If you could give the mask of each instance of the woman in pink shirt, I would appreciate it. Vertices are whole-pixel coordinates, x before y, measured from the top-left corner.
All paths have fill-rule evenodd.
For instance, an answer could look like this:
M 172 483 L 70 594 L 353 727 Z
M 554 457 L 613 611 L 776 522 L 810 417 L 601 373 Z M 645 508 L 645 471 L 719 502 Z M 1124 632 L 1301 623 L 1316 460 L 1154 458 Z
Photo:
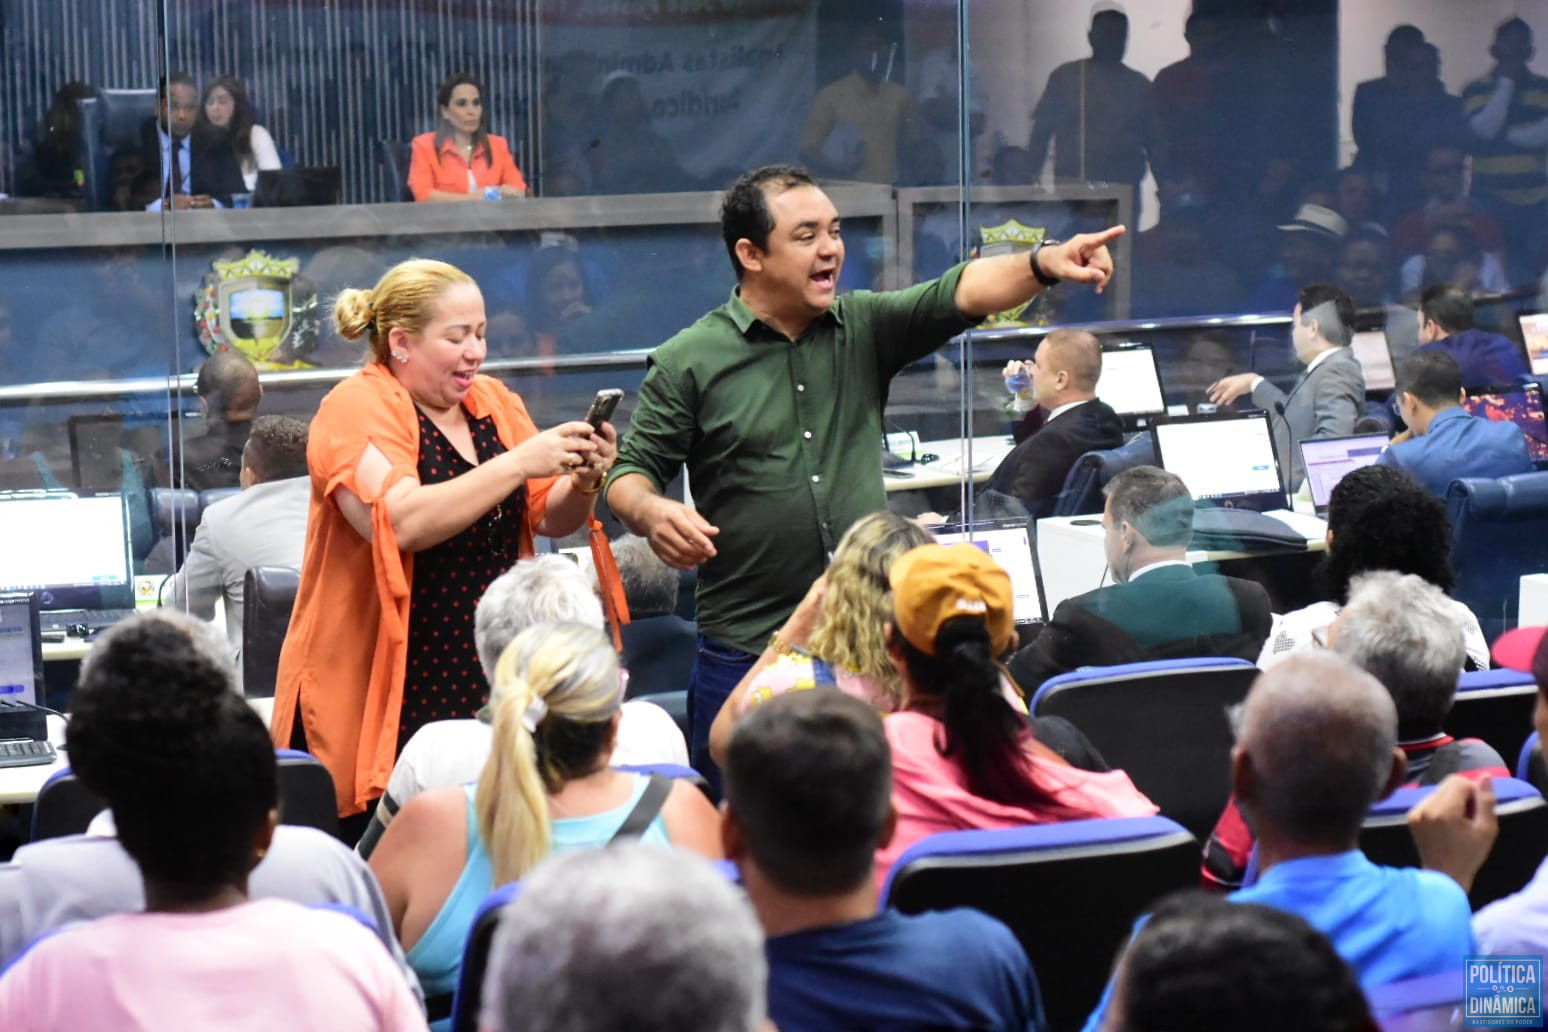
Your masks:
M 72 768 L 83 783 L 110 803 L 119 842 L 140 868 L 147 908 L 67 928 L 35 943 L 0 979 L 0 1027 L 10 1032 L 64 1029 L 114 1030 L 211 1029 L 236 1032 L 278 1029 L 341 1032 L 426 1029 L 425 1018 L 404 977 L 380 940 L 354 917 L 278 899 L 248 900 L 248 875 L 267 852 L 278 820 L 275 752 L 262 721 L 231 686 L 223 639 L 201 642 L 161 614 L 144 614 L 116 625 L 92 648 L 73 698 L 67 741 Z
M 1010 576 L 980 548 L 968 545 L 926 545 L 904 554 L 891 567 L 894 617 L 887 630 L 889 652 L 903 679 L 902 707 L 883 722 L 892 751 L 897 829 L 892 841 L 877 853 L 877 884 L 884 883 L 893 864 L 913 842 L 936 832 L 1009 827 L 1083 818 L 1153 815 L 1158 809 L 1121 771 L 1094 772 L 1074 767 L 1032 736 L 1026 717 L 1008 703 L 1001 692 L 1002 658 L 1016 645 Z

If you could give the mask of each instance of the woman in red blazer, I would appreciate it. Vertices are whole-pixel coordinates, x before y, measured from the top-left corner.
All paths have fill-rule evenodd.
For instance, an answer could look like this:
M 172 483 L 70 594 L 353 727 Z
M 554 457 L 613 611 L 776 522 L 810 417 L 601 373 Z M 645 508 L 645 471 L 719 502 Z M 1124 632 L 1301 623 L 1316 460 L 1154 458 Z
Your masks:
M 436 92 L 441 120 L 436 131 L 422 134 L 413 139 L 409 186 L 416 202 L 462 201 L 527 196 L 527 186 L 504 138 L 487 133 L 482 102 L 482 89 L 477 79 L 466 73 L 456 73 L 445 80 Z

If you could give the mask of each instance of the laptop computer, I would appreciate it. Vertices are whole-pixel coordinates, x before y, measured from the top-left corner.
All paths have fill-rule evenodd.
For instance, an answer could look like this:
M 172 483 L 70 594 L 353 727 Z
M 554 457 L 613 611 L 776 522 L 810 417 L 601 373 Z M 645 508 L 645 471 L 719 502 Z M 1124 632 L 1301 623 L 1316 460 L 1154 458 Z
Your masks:
M 339 204 L 341 193 L 341 169 L 336 166 L 305 166 L 276 170 L 260 170 L 253 198 L 253 207 L 314 206 L 330 206 Z
M 1378 433 L 1334 438 L 1310 439 L 1301 441 L 1299 445 L 1316 516 L 1325 517 L 1331 492 L 1343 476 L 1354 469 L 1374 463 L 1388 443 L 1387 435 Z
M 1520 427 L 1526 439 L 1530 457 L 1539 464 L 1548 461 L 1548 422 L 1545 417 L 1542 388 L 1533 382 L 1512 384 L 1469 389 L 1462 405 L 1474 416 L 1500 421 L 1514 422 Z
M 1389 391 L 1394 389 L 1396 384 L 1394 361 L 1385 330 L 1378 329 L 1356 332 L 1352 336 L 1350 348 L 1362 367 L 1366 389 L 1370 391 Z
M 1031 537 L 1026 522 L 1015 525 L 989 525 L 965 528 L 949 528 L 936 530 L 935 535 L 940 544 L 970 543 L 977 546 L 1003 567 L 1010 576 L 1014 595 L 1013 617 L 1017 625 L 1035 624 L 1046 620 L 1047 612 L 1040 579 L 1035 566 Z
M 1096 388 L 1097 397 L 1112 408 L 1129 425 L 1143 425 L 1166 410 L 1162 381 L 1152 348 L 1144 344 L 1124 343 L 1115 349 L 1103 351 L 1102 369 Z
M 1234 414 L 1169 418 L 1159 421 L 1152 427 L 1159 465 L 1182 479 L 1198 506 L 1270 511 L 1288 509 L 1280 474 L 1280 466 L 1267 411 Z
M 23 591 L 36 593 L 45 626 L 60 627 L 80 622 L 89 626 L 106 625 L 133 611 L 134 595 L 126 503 L 121 494 L 82 496 L 57 492 L 19 492 L 0 495 L 0 540 L 9 543 L 0 550 L 0 591 Z M 108 614 L 102 616 L 78 613 L 82 610 Z M 56 615 L 74 611 L 75 618 Z
M 1523 314 L 1518 317 L 1523 342 L 1530 368 L 1534 374 L 1548 374 L 1548 313 Z
M 0 593 L 0 768 L 50 764 L 58 757 L 47 739 L 47 723 L 43 709 L 44 679 L 38 600 L 34 593 Z

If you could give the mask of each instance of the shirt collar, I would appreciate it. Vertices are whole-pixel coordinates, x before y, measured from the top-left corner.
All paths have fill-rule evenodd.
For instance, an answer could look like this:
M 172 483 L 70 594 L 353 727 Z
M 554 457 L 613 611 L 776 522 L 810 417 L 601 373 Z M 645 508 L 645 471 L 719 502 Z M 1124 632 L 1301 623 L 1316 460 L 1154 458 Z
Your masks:
M 1325 360 L 1334 354 L 1340 351 L 1347 350 L 1342 347 L 1335 347 L 1324 351 L 1315 356 L 1307 366 L 1306 372 L 1309 373 Z
M 1094 399 L 1082 399 L 1063 404 L 1051 411 L 1044 422 L 1044 425 L 1051 422 L 1062 414 L 1088 402 Z
M 1440 421 L 1458 418 L 1472 418 L 1469 412 L 1463 407 L 1459 405 L 1454 405 L 1438 411 L 1432 418 L 1429 425 L 1431 429 Z
M 726 312 L 741 333 L 745 338 L 754 324 L 766 325 L 750 308 L 740 296 L 740 285 L 733 288 L 725 308 Z M 844 324 L 842 309 L 836 302 L 813 321 L 813 325 L 821 319 L 831 317 L 836 324 L 840 326 Z M 771 327 L 767 327 L 773 332 L 779 333 Z
M 1254 888 L 1264 889 L 1277 886 L 1281 883 L 1292 884 L 1319 881 L 1341 880 L 1350 877 L 1363 869 L 1376 866 L 1357 849 L 1341 853 L 1322 856 L 1304 857 L 1277 863 L 1262 874 Z
M 1167 567 L 1179 566 L 1192 569 L 1191 564 L 1184 560 L 1162 560 L 1144 566 L 1130 573 L 1127 579 L 1130 584 L 1149 572 Z
M 362 374 L 368 377 L 378 377 L 386 381 L 389 390 L 397 392 L 408 405 L 413 406 L 414 402 L 407 389 L 392 374 L 385 364 L 372 359 L 363 367 Z M 471 388 L 463 397 L 462 404 L 472 418 L 482 418 L 489 415 L 490 411 L 481 392 L 476 389 Z M 474 388 L 476 388 L 483 374 L 474 379 Z

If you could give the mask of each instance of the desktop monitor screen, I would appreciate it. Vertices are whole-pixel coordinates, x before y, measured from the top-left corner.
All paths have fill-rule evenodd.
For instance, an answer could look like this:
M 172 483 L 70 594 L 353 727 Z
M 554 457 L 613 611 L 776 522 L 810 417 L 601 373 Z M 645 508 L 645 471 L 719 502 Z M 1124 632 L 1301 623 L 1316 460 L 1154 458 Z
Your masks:
M 0 540 L 7 543 L 0 551 L 0 591 L 37 591 L 43 609 L 127 607 L 134 603 L 126 507 L 122 496 L 115 494 L 76 497 L 71 495 L 18 493 L 0 496 Z
M 1045 619 L 1045 612 L 1032 553 L 1030 537 L 1026 525 L 1012 527 L 936 532 L 936 538 L 942 544 L 971 543 L 983 550 L 1006 570 L 1011 579 L 1014 596 L 1014 621 L 1019 624 L 1029 623 Z
M 1143 416 L 1163 413 L 1166 407 L 1161 383 L 1153 351 L 1149 346 L 1126 346 L 1113 350 L 1103 351 L 1102 368 L 1096 390 L 1097 396 L 1121 416 Z
M 1535 384 L 1514 384 L 1493 387 L 1469 389 L 1463 405 L 1472 415 L 1493 420 L 1515 422 L 1526 437 L 1530 457 L 1535 461 L 1548 460 L 1548 423 L 1546 423 L 1541 388 Z
M 1548 313 L 1522 314 L 1518 320 L 1531 369 L 1534 374 L 1548 374 Z
M 1366 388 L 1370 390 L 1393 390 L 1396 383 L 1393 359 L 1384 330 L 1371 330 L 1353 333 L 1350 347 L 1362 367 Z
M 1152 428 L 1160 466 L 1180 477 L 1197 503 L 1213 507 L 1244 508 L 1263 511 L 1286 508 L 1268 412 L 1258 412 L 1232 416 L 1187 417 L 1159 422 Z
M 1299 443 L 1313 504 L 1318 514 L 1325 512 L 1332 490 L 1345 475 L 1354 469 L 1374 463 L 1388 443 L 1387 435 L 1381 433 L 1337 438 L 1307 439 Z
M 24 593 L 0 593 L 0 700 L 38 705 L 41 701 L 43 671 L 37 602 L 36 595 Z

